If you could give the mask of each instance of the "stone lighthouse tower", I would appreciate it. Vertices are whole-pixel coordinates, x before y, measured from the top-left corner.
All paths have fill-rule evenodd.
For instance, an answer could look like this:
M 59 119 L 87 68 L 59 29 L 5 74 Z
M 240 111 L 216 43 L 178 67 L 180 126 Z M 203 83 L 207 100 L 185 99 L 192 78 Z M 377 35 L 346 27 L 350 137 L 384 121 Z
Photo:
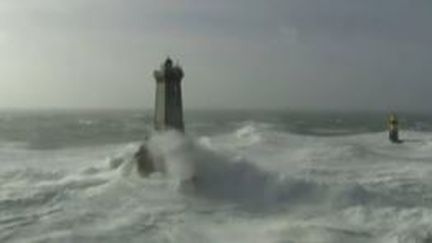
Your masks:
M 184 75 L 182 68 L 178 65 L 174 65 L 171 59 L 167 58 L 165 62 L 162 64 L 161 69 L 154 72 L 154 76 L 156 80 L 156 93 L 154 121 L 155 130 L 175 129 L 179 131 L 184 132 L 183 112 L 182 101 L 181 82 Z

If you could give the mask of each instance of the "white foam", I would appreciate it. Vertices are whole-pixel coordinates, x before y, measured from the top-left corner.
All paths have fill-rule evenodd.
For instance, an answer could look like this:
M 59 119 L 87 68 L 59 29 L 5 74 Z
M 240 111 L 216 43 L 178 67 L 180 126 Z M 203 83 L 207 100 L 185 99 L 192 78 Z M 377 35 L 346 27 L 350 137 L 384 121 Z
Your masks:
M 135 242 L 197 242 L 377 242 L 430 242 L 432 214 L 430 207 L 432 199 L 432 133 L 402 132 L 408 142 L 398 145 L 388 143 L 385 132 L 358 135 L 323 137 L 304 136 L 278 131 L 274 127 L 263 124 L 248 122 L 228 133 L 202 137 L 196 139 L 169 132 L 153 136 L 148 142 L 149 149 L 166 162 L 167 174 L 156 173 L 146 178 L 139 177 L 133 157 L 140 143 L 133 143 L 107 147 L 72 149 L 56 151 L 32 151 L 15 146 L 7 156 L 9 168 L 1 171 L 0 208 L 7 208 L 9 213 L 0 214 L 0 240 L 9 239 L 13 242 L 117 242 L 121 240 Z M 193 190 L 183 191 L 175 183 L 197 176 Z M 41 166 L 26 166 L 32 162 Z

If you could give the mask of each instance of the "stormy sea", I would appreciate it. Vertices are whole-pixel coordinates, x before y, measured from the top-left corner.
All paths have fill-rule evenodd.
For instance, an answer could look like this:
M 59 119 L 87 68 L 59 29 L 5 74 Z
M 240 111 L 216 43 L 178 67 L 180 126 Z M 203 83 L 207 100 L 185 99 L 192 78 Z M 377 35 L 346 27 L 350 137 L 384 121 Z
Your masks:
M 306 243 L 343 243 L 362 242 L 397 243 L 432 242 L 432 116 L 417 114 L 399 114 L 402 144 L 390 144 L 386 131 L 386 112 L 310 112 L 288 111 L 222 111 L 191 111 L 185 113 L 186 137 L 171 131 L 157 134 L 152 131 L 152 113 L 142 111 L 4 111 L 0 113 L 0 242 L 110 242 L 183 243 L 221 242 Z M 167 172 L 143 177 L 138 173 L 133 155 L 143 140 L 148 141 L 149 148 L 163 155 Z M 192 183 L 181 183 L 191 177 L 195 177 Z

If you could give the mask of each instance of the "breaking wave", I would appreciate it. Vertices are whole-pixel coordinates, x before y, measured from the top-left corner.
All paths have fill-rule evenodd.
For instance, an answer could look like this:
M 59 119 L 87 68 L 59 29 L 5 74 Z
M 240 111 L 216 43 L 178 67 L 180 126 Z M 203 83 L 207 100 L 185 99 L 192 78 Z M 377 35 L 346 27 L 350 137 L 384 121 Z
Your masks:
M 106 146 L 59 150 L 55 153 L 48 151 L 29 151 L 24 147 L 14 147 L 1 158 L 10 160 L 0 174 L 0 242 L 117 242 L 121 241 L 140 242 L 199 242 L 318 242 L 430 242 L 432 233 L 432 187 L 430 162 L 432 158 L 431 142 L 428 134 L 409 132 L 405 134 L 418 140 L 397 146 L 381 142 L 385 133 L 373 133 L 357 135 L 324 137 L 307 136 L 282 132 L 270 124 L 247 122 L 238 125 L 233 131 L 195 138 L 182 136 L 172 131 L 151 136 L 146 143 L 152 154 L 162 157 L 165 173 L 157 172 L 145 177 L 140 176 L 134 156 L 141 142 Z M 29 161 L 21 158 L 32 157 Z

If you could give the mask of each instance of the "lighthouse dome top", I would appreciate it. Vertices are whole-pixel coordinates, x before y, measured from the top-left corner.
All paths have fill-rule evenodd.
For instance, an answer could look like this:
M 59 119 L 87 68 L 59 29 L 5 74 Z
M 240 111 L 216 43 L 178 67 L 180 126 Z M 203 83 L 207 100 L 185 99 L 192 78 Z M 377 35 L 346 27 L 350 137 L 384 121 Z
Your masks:
M 169 69 L 173 67 L 173 62 L 171 58 L 169 57 L 168 56 L 163 65 L 164 70 L 165 69 Z
M 169 57 L 167 57 L 167 58 L 163 64 L 161 66 L 161 70 L 156 72 L 158 73 L 154 76 L 159 76 L 159 78 L 163 78 L 162 77 L 166 80 L 164 81 L 181 81 L 184 75 L 182 68 L 177 64 L 174 64 L 171 58 Z
M 154 71 L 154 76 L 157 82 L 181 82 L 184 76 L 184 74 L 183 70 L 180 65 L 176 64 L 174 64 L 171 58 L 167 57 L 167 58 L 162 64 L 160 69 Z

